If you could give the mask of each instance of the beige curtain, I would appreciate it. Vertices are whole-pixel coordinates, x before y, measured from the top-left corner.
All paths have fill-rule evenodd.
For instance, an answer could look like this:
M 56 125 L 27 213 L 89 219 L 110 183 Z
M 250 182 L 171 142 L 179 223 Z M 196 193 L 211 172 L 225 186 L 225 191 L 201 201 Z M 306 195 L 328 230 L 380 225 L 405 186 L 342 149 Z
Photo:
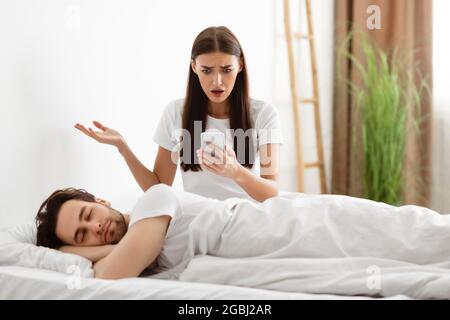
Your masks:
M 364 31 L 383 49 L 389 52 L 395 47 L 400 47 L 402 51 L 412 53 L 411 64 L 419 63 L 422 75 L 426 76 L 431 88 L 432 72 L 432 0 L 336 0 L 336 47 L 340 46 L 350 31 L 355 30 Z M 357 117 L 352 106 L 352 100 L 347 87 L 343 81 L 338 81 L 337 70 L 334 95 L 332 174 L 332 192 L 336 194 L 344 194 L 354 196 L 362 196 L 363 192 L 362 168 L 359 143 L 352 144 L 352 128 L 358 128 Z M 418 116 L 422 118 L 420 135 L 412 135 L 408 137 L 405 164 L 405 170 L 404 203 L 429 206 L 431 183 L 430 167 L 431 163 L 431 100 L 430 96 L 424 96 Z M 377 5 L 381 10 L 381 29 L 368 30 L 367 25 L 368 15 L 367 10 L 370 5 Z M 342 60 L 338 62 L 339 56 L 336 52 L 336 65 L 341 64 L 340 75 L 357 82 L 357 74 L 349 61 Z M 362 53 L 356 38 L 349 46 L 349 51 L 357 57 L 361 57 Z M 410 177 L 420 177 L 415 179 Z

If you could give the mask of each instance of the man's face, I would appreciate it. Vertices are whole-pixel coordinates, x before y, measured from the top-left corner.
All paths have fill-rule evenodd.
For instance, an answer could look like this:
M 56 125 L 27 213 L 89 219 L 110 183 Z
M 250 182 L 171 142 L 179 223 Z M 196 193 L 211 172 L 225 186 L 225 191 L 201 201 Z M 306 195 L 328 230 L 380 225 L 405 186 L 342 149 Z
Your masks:
M 127 231 L 127 226 L 124 216 L 118 211 L 110 207 L 109 204 L 101 200 L 96 200 L 99 202 L 89 202 L 78 200 L 69 200 L 62 205 L 58 214 L 56 229 L 56 234 L 58 238 L 68 245 L 79 246 L 93 246 L 118 243 Z

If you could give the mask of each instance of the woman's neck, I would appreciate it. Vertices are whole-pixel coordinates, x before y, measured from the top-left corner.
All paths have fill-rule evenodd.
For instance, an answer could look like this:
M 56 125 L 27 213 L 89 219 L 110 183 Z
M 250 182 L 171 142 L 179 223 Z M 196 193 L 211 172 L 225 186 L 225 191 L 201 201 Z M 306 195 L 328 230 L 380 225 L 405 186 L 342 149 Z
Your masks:
M 209 102 L 208 105 L 208 114 L 214 117 L 220 118 L 224 118 L 229 116 L 230 112 L 230 107 L 227 101 L 225 101 L 221 103 L 217 103 Z

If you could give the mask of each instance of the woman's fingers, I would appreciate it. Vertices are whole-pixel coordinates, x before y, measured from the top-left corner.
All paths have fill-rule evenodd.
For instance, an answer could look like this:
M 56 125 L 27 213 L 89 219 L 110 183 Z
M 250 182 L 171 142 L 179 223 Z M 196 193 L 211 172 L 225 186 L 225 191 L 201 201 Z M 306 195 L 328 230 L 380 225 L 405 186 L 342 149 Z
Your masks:
M 88 136 L 92 137 L 91 133 L 82 125 L 81 124 L 77 124 L 76 123 L 75 128 L 82 132 Z
M 225 156 L 223 152 L 220 148 L 216 146 L 212 146 L 210 150 L 209 148 L 209 152 L 204 152 L 203 156 L 207 159 L 215 164 L 217 164 L 221 165 L 225 163 Z
M 105 126 L 104 125 L 97 121 L 93 121 L 93 123 L 95 126 L 103 131 L 105 131 L 109 128 Z
M 97 134 L 99 133 L 95 132 L 92 128 L 89 128 L 90 135 L 95 139 L 99 141 L 101 140 L 101 137 Z
M 103 139 L 101 135 L 104 132 L 100 131 L 94 131 L 91 127 L 87 128 L 81 124 L 76 123 L 75 128 L 79 130 L 88 136 L 94 139 L 99 142 L 103 142 L 104 139 Z M 103 126 L 101 126 L 104 128 L 107 128 Z
M 202 161 L 209 165 L 215 164 L 217 161 L 214 156 L 211 156 L 210 153 L 205 150 L 205 151 L 201 149 L 197 151 L 197 155 L 200 161 Z
M 234 151 L 233 147 L 231 147 L 227 145 L 225 145 L 225 150 L 224 150 L 226 154 L 231 156 L 236 157 L 235 151 Z
M 204 161 L 210 164 L 222 164 L 222 162 L 220 158 L 216 156 L 212 156 L 207 153 L 204 153 L 203 156 Z
M 213 145 L 212 148 L 213 148 L 212 150 L 214 153 L 214 157 L 220 160 L 221 159 L 223 159 L 224 155 L 224 153 L 222 149 L 215 145 Z
M 205 159 L 205 156 L 201 149 L 197 151 L 197 154 L 200 166 L 205 165 L 210 166 L 212 163 L 207 159 Z
M 200 148 L 197 152 L 200 167 L 205 171 L 209 171 L 216 174 L 219 174 L 219 167 L 215 164 L 204 158 L 204 154 Z
M 207 170 L 213 172 L 217 172 L 217 168 L 216 168 L 215 164 L 212 163 L 207 160 L 203 159 L 204 158 L 199 157 L 199 163 L 201 168 L 205 171 Z

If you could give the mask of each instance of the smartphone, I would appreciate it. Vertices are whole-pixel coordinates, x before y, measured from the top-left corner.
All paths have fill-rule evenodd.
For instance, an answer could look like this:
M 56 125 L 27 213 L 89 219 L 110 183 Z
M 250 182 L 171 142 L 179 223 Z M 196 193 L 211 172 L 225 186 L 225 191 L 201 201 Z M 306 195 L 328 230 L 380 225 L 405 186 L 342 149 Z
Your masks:
M 203 150 L 210 144 L 214 144 L 214 145 L 222 150 L 226 149 L 225 148 L 225 137 L 224 133 L 215 131 L 213 132 L 205 132 L 201 133 L 201 146 Z
M 205 147 L 212 143 L 212 144 L 216 145 L 219 149 L 225 150 L 225 134 L 222 133 L 224 132 L 210 131 L 206 131 L 208 132 L 203 132 L 200 136 L 202 144 L 202 149 L 205 149 Z

